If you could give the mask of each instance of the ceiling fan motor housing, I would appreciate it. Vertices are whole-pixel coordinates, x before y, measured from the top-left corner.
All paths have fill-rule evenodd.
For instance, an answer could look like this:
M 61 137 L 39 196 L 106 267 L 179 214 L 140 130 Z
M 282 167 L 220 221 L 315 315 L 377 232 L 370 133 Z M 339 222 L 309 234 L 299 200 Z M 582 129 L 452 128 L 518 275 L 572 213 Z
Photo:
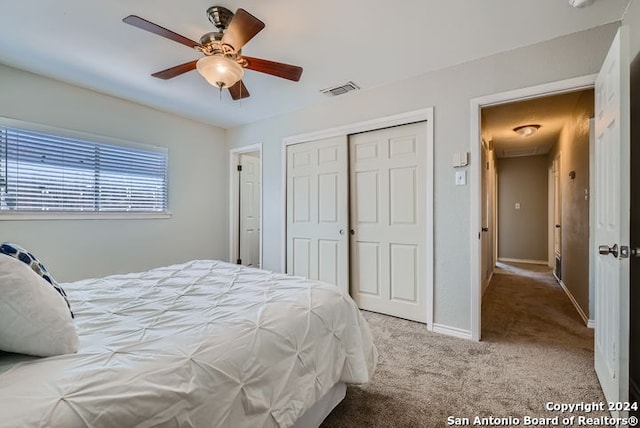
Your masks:
M 231 46 L 221 42 L 225 31 L 234 15 L 235 14 L 228 9 L 220 6 L 212 6 L 207 11 L 207 15 L 210 22 L 216 27 L 217 31 L 204 34 L 200 39 L 201 51 L 206 55 L 223 55 L 232 59 L 235 59 L 241 52 L 237 51 Z
M 240 51 L 236 51 L 233 47 L 221 41 L 222 39 L 223 33 L 219 32 L 211 32 L 203 35 L 200 40 L 201 47 L 198 49 L 207 56 L 214 55 L 221 55 L 235 60 L 240 55 Z
M 219 32 L 223 32 L 228 26 L 230 22 L 234 15 L 230 10 L 224 7 L 220 6 L 213 6 L 208 8 L 206 13 L 209 20 L 218 30 Z

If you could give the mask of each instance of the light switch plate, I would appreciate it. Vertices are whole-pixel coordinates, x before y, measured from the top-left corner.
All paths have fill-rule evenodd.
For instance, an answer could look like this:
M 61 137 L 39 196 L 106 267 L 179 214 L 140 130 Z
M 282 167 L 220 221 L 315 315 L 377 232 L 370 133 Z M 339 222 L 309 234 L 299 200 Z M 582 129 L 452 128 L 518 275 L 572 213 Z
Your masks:
M 462 167 L 469 165 L 468 164 L 468 152 L 457 152 L 453 154 L 452 166 L 455 168 Z

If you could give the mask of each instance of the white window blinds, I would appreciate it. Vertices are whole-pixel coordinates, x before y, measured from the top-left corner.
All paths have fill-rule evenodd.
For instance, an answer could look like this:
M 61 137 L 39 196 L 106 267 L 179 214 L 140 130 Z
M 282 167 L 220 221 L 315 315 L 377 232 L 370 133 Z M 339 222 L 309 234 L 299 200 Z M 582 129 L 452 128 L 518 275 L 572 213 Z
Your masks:
M 151 147 L 132 147 L 49 134 L 0 124 L 0 211 L 101 212 L 167 212 L 167 170 L 168 158 L 166 149 Z

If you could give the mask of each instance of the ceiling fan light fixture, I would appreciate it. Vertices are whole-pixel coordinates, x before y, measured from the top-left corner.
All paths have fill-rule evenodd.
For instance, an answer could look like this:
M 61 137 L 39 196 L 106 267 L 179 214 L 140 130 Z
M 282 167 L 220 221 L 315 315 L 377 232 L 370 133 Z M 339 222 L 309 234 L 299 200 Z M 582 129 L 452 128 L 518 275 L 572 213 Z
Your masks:
M 530 125 L 525 125 L 519 126 L 513 129 L 513 131 L 517 133 L 519 135 L 525 137 L 527 137 L 531 135 L 537 131 L 540 127 L 540 125 L 536 124 L 528 124 Z
M 202 58 L 197 61 L 196 66 L 197 71 L 212 85 L 221 89 L 231 87 L 243 78 L 244 70 L 242 66 L 235 61 L 222 55 L 210 55 Z

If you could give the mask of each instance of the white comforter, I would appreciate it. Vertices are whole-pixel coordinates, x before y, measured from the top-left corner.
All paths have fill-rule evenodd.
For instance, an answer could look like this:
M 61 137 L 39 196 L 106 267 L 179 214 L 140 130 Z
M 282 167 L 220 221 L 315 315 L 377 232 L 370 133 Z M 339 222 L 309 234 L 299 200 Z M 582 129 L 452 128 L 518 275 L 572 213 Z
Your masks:
M 338 381 L 353 383 L 367 383 L 376 366 L 377 355 L 368 326 L 352 300 L 332 285 L 216 261 L 194 261 L 188 263 L 136 273 L 63 284 L 75 314 L 81 347 L 77 354 L 45 358 L 0 353 L 0 426 L 5 427 L 241 427 L 289 427 Z

